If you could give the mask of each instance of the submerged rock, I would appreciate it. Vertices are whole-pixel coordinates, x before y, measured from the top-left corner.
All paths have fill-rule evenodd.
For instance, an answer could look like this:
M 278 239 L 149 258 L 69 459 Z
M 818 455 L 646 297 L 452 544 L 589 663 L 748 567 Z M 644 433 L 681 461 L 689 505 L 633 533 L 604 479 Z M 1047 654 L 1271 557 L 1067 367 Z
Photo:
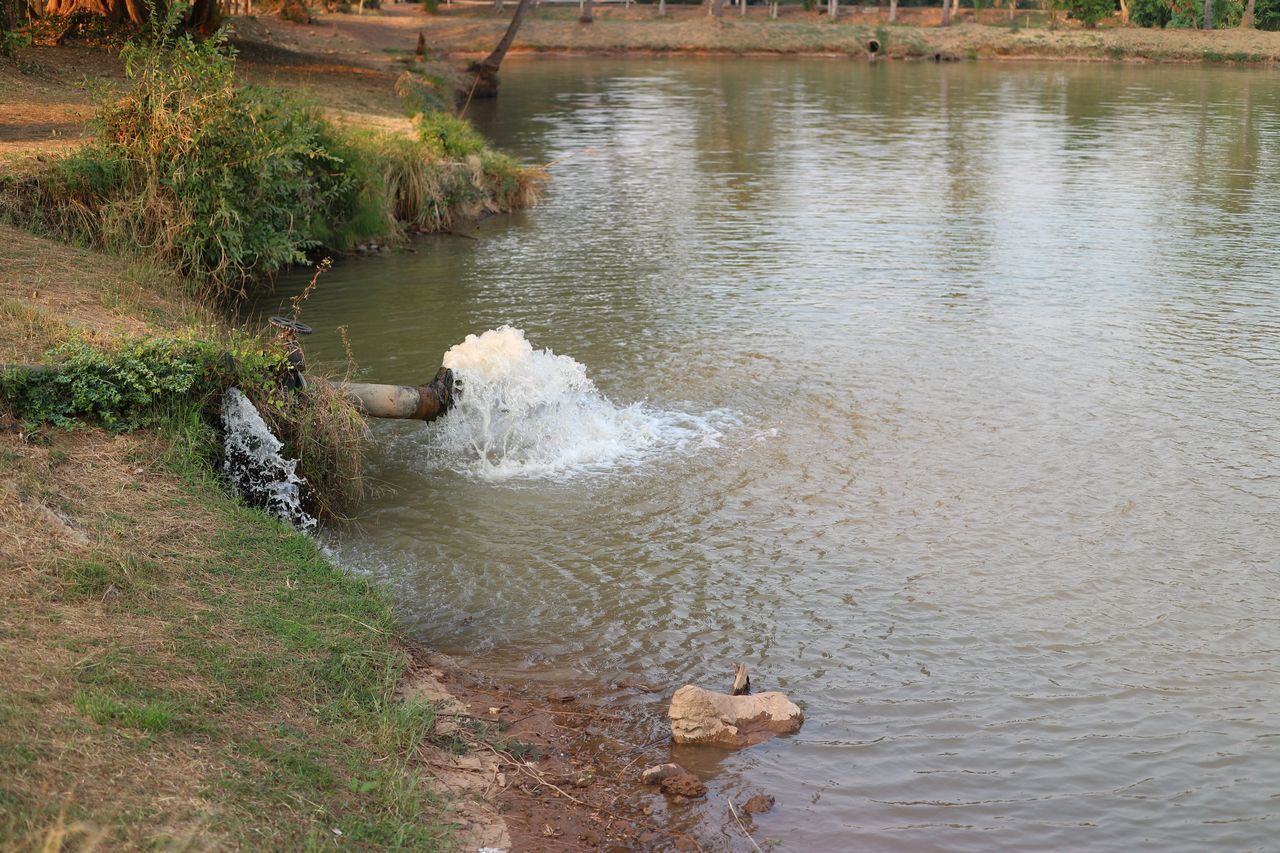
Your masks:
M 771 810 L 775 804 L 775 798 L 771 795 L 756 795 L 747 800 L 743 808 L 744 812 L 749 815 L 753 815 L 765 813 Z
M 686 771 L 681 771 L 676 774 L 662 780 L 661 785 L 662 792 L 669 795 L 694 799 L 704 797 L 707 792 L 706 785 L 694 775 Z
M 774 691 L 753 695 L 730 696 L 687 684 L 675 692 L 669 711 L 675 743 L 714 745 L 736 748 L 758 744 L 779 734 L 798 732 L 804 720 L 803 712 L 782 693 Z

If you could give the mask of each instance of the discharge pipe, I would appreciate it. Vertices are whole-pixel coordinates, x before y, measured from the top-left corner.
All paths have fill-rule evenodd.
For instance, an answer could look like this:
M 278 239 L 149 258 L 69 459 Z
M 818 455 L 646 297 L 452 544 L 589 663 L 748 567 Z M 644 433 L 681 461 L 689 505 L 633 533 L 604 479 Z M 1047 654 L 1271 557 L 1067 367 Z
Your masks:
M 369 416 L 379 418 L 420 420 L 429 422 L 438 418 L 452 407 L 456 392 L 453 371 L 442 367 L 432 382 L 417 386 L 408 386 L 323 380 L 311 377 L 306 381 L 316 384 L 327 384 Z
M 453 406 L 454 398 L 461 388 L 456 388 L 452 370 L 442 367 L 431 382 L 416 386 L 393 385 L 326 380 L 305 376 L 305 359 L 299 337 L 313 333 L 311 328 L 295 319 L 281 316 L 271 316 L 267 322 L 279 331 L 279 339 L 287 355 L 293 374 L 295 387 L 304 387 L 309 383 L 326 384 L 355 405 L 369 417 L 433 421 Z

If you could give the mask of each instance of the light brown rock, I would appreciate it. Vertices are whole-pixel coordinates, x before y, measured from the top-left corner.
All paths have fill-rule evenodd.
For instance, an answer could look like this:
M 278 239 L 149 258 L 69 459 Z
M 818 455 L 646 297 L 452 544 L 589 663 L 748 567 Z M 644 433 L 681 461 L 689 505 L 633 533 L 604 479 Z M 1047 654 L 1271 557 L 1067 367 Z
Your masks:
M 659 784 L 665 779 L 680 773 L 685 772 L 683 768 L 676 764 L 672 763 L 666 763 L 659 765 L 655 765 L 644 770 L 641 775 L 641 781 L 646 784 Z
M 755 745 L 779 734 L 793 733 L 799 730 L 804 720 L 803 711 L 780 692 L 769 692 L 752 695 L 733 696 L 708 690 L 688 684 L 675 692 L 669 711 L 675 743 L 715 745 L 734 748 Z

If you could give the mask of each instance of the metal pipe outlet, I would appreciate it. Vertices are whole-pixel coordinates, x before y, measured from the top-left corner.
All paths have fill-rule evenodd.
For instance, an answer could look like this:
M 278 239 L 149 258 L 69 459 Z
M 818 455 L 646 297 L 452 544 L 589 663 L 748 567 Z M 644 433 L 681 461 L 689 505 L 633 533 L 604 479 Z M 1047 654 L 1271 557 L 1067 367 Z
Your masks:
M 441 368 L 432 382 L 418 386 L 409 386 L 333 381 L 327 382 L 344 397 L 361 409 L 366 415 L 379 418 L 420 420 L 430 422 L 441 416 L 452 407 L 456 393 L 453 372 L 446 368 Z M 309 378 L 311 382 L 326 381 Z

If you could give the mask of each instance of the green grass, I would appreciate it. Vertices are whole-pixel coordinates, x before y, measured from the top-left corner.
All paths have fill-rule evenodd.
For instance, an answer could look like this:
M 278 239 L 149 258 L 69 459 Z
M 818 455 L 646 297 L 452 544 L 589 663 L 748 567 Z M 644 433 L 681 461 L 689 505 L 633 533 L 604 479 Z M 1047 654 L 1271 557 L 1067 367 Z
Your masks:
M 33 659 L 13 661 L 18 672 L 49 666 L 43 680 L 8 683 L 0 672 L 0 848 L 40 846 L 47 835 L 72 821 L 101 833 L 111 848 L 182 844 L 245 849 L 316 849 L 340 846 L 379 850 L 444 850 L 453 846 L 446 804 L 433 793 L 416 760 L 420 749 L 433 738 L 436 710 L 432 704 L 404 704 L 395 693 L 408 661 L 395 640 L 391 605 L 381 589 L 332 565 L 311 541 L 282 524 L 227 497 L 200 451 L 202 440 L 180 424 L 169 432 L 167 455 L 137 458 L 154 467 L 148 477 L 167 477 L 177 488 L 151 496 L 145 518 L 121 509 L 121 530 L 133 531 L 128 542 L 107 538 L 87 554 L 46 563 L 42 584 L 24 591 L 24 603 L 0 603 L 0 623 L 17 607 L 49 633 L 22 637 Z M 164 524 L 183 518 L 199 517 L 208 533 L 198 542 L 170 540 Z M 53 665 L 49 636 L 72 664 Z M 194 811 L 174 812 L 177 799 L 202 804 Z M 62 450 L 55 472 L 77 468 Z M 115 586 L 117 598 L 103 602 L 103 592 Z
M 79 713 L 99 724 L 115 724 L 140 729 L 148 732 L 157 733 L 169 730 L 174 723 L 176 711 L 172 706 L 162 703 L 128 704 L 109 695 L 79 691 L 74 698 L 74 706 Z

